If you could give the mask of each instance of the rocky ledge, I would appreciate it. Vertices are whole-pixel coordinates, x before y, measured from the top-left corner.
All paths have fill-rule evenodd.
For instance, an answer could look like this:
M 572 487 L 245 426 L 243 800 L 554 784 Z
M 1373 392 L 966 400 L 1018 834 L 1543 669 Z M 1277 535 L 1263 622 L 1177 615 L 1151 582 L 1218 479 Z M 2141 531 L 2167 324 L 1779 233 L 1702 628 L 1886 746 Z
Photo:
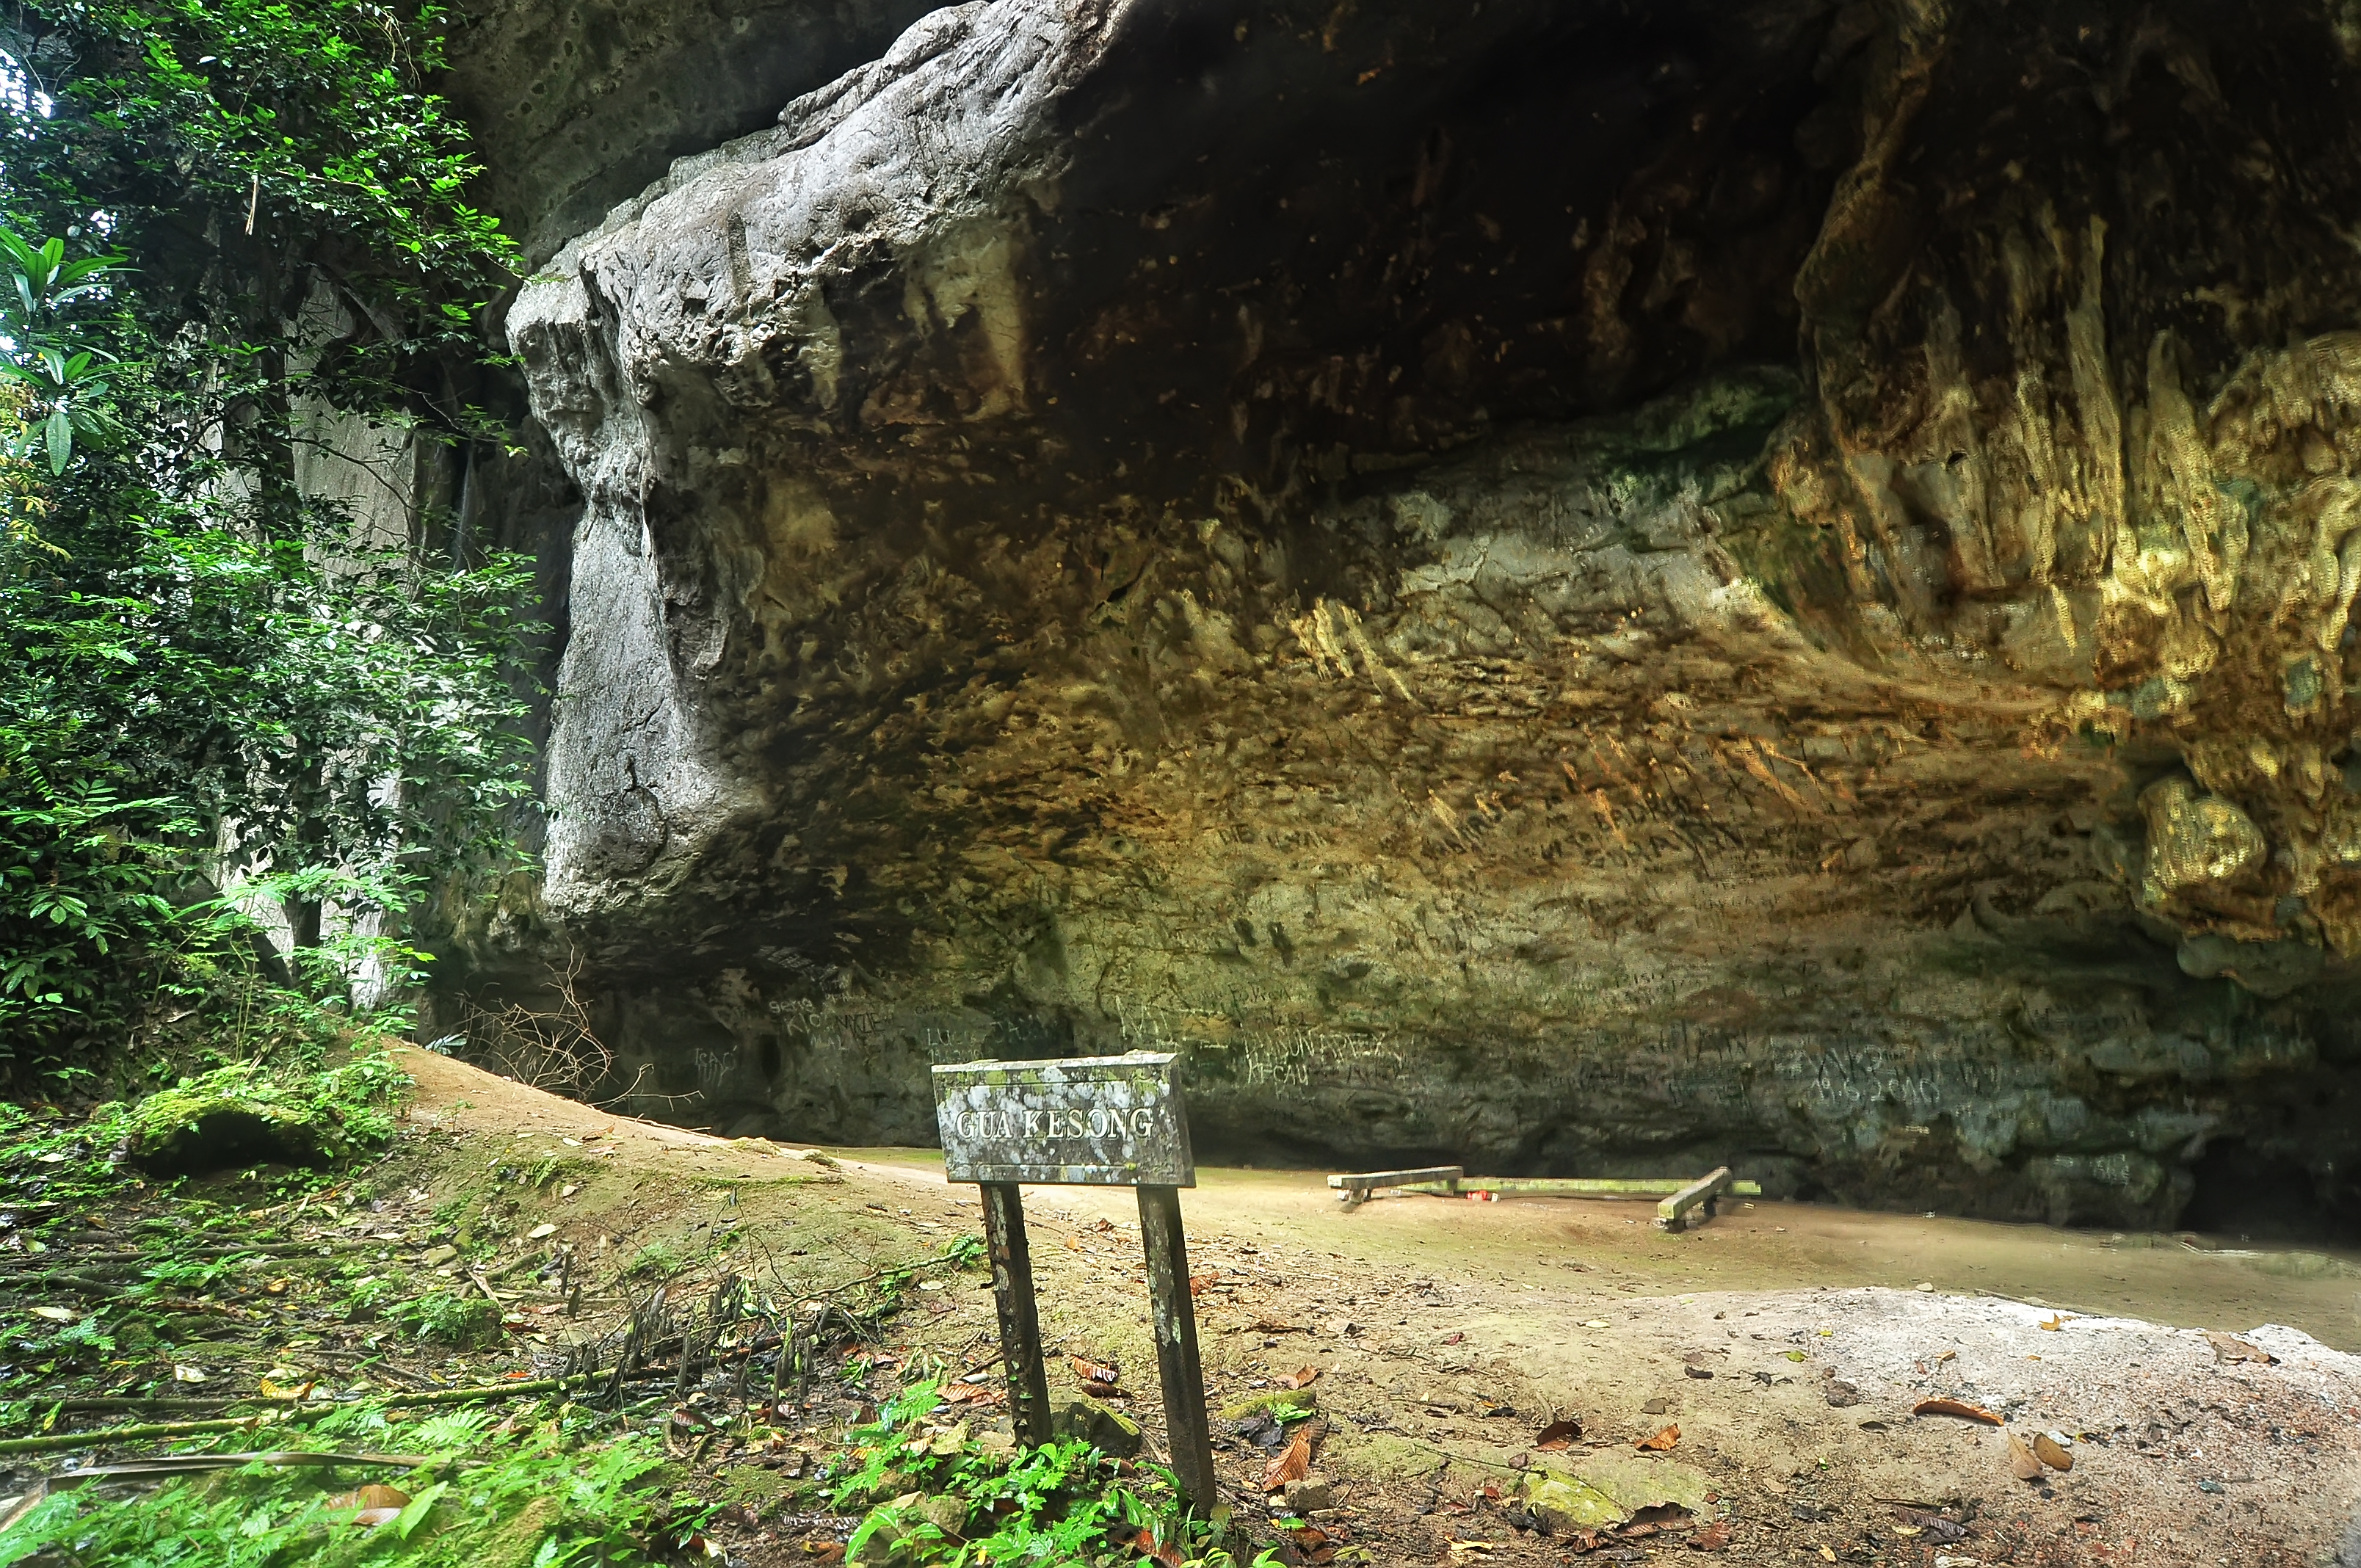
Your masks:
M 2350 609 L 2361 567 L 2361 148 L 2352 114 L 2361 22 L 2344 0 L 2254 9 L 2182 0 L 1215 4 L 1208 0 L 994 0 L 939 10 L 756 134 L 689 158 L 545 264 L 507 316 L 540 422 L 584 499 L 554 741 L 544 918 L 585 959 L 584 995 L 625 1077 L 716 1124 L 844 1141 L 928 1141 L 928 1061 L 1153 1047 L 1184 1054 L 1201 1148 L 1356 1165 L 1442 1153 L 1494 1172 L 1674 1172 L 1728 1161 L 1781 1192 L 2108 1225 L 2355 1221 L 2360 1132 L 2361 776 Z

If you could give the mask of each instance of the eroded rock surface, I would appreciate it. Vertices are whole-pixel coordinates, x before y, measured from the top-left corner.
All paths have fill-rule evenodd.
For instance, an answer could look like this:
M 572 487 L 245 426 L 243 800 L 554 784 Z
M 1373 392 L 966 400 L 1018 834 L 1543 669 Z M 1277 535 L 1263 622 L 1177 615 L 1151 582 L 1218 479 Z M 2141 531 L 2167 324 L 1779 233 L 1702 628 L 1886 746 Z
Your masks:
M 928 1140 L 927 1061 L 1157 1046 L 1186 1054 L 1200 1145 L 1360 1163 L 1442 1152 L 1488 1170 L 1741 1169 L 1859 1201 L 2125 1224 L 2238 1217 L 2231 1199 L 2350 1212 L 2361 853 L 2347 621 L 2361 562 L 2361 156 L 2350 111 L 2361 28 L 2347 6 L 1957 3 L 1230 6 L 1183 0 L 1001 0 L 937 11 L 761 132 L 693 158 L 559 253 L 508 316 L 540 419 L 586 499 L 550 779 L 549 914 L 591 960 L 601 1035 L 710 1118 L 841 1140 Z

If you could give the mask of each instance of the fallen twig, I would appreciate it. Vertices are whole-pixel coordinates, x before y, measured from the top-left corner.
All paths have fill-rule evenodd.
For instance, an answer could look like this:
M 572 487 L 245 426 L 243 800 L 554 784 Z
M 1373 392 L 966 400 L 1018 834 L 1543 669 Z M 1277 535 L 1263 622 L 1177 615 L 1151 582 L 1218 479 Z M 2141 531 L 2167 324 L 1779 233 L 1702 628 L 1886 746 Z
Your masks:
M 324 1240 L 309 1242 L 261 1243 L 187 1247 L 160 1245 L 151 1250 L 116 1250 L 82 1254 L 71 1259 L 77 1264 L 122 1264 L 156 1263 L 190 1258 L 230 1258 L 250 1255 L 316 1255 L 323 1252 L 390 1250 L 401 1246 L 421 1251 L 426 1244 L 388 1241 Z M 60 1251 L 71 1246 L 71 1243 L 49 1245 Z
M 57 1409 L 66 1413 L 114 1410 L 191 1411 L 225 1409 L 243 1403 L 267 1403 L 261 1396 L 194 1398 L 115 1396 L 93 1396 L 64 1398 L 52 1402 Z
M 412 1468 L 436 1463 L 435 1456 L 423 1455 L 273 1451 L 244 1453 L 173 1455 L 61 1472 L 47 1479 L 50 1488 L 76 1486 L 93 1479 L 178 1475 L 255 1464 L 276 1466 L 356 1465 L 387 1465 Z
M 188 1436 L 240 1430 L 283 1419 L 288 1412 L 276 1409 L 253 1416 L 205 1420 L 143 1424 L 0 1441 L 0 1453 L 51 1452 L 107 1445 L 119 1442 Z M 526 1380 L 497 1385 L 390 1395 L 372 1402 L 386 1408 L 403 1408 L 496 1399 L 555 1392 L 588 1380 L 577 1376 Z M 342 1407 L 338 1402 L 317 1401 L 291 1408 L 299 1413 L 321 1412 Z
M 504 1384 L 390 1395 L 378 1401 L 388 1408 L 403 1408 L 561 1391 L 588 1383 L 590 1379 L 577 1376 L 512 1382 Z
M 100 1446 L 115 1442 L 198 1435 L 210 1432 L 245 1430 L 274 1418 L 270 1415 L 197 1421 L 145 1424 L 74 1433 L 60 1433 L 0 1441 L 0 1453 L 41 1453 Z
M 137 1282 L 129 1278 L 105 1279 L 79 1275 L 58 1273 L 0 1273 L 0 1286 L 20 1286 L 52 1287 L 81 1291 L 117 1294 L 135 1288 Z

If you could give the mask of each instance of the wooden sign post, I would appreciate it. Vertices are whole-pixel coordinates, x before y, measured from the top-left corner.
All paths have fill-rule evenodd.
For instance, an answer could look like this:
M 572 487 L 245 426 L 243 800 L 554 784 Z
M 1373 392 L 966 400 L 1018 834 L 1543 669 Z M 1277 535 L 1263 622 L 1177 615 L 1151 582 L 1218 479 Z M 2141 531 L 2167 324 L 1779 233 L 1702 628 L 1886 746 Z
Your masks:
M 1015 1424 L 1021 1441 L 1038 1445 L 1051 1437 L 1046 1371 L 1019 1185 L 1129 1185 L 1137 1189 L 1173 1471 L 1186 1497 L 1202 1512 L 1218 1500 L 1178 1191 L 1195 1183 L 1184 1109 L 1170 1054 L 1135 1053 L 1124 1056 L 1032 1061 L 982 1061 L 933 1068 L 947 1180 L 980 1184 Z

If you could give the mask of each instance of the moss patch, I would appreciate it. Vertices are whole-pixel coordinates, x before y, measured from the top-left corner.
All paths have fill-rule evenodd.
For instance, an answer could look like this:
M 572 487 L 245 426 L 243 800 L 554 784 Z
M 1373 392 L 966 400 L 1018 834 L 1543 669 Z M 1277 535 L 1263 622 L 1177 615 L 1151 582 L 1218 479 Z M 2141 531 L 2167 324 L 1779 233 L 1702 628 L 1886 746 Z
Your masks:
M 1266 1411 L 1276 1413 L 1288 1410 L 1311 1410 L 1317 1408 L 1316 1391 L 1310 1389 L 1297 1390 L 1269 1390 L 1223 1406 L 1221 1419 L 1232 1422 L 1242 1421 L 1256 1414 Z
M 223 1067 L 148 1096 L 127 1110 L 104 1106 L 93 1121 L 119 1113 L 124 1129 L 123 1156 L 140 1168 L 159 1174 L 186 1174 L 267 1163 L 307 1166 L 340 1159 L 381 1147 L 392 1137 L 392 1100 L 405 1079 L 385 1058 L 371 1055 L 339 1068 L 308 1075 L 273 1072 L 254 1062 Z

